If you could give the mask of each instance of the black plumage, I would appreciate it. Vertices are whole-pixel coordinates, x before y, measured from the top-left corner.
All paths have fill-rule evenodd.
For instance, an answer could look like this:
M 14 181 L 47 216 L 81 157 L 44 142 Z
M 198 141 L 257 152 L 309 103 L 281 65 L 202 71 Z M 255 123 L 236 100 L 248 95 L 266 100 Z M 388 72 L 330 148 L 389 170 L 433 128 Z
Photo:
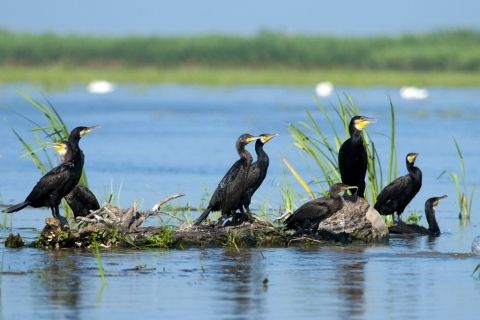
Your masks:
M 63 197 L 69 193 L 77 184 L 81 177 L 84 161 L 84 157 L 79 147 L 79 142 L 80 138 L 88 133 L 96 127 L 77 127 L 71 131 L 68 141 L 70 152 L 72 153 L 70 161 L 61 163 L 60 165 L 52 169 L 39 180 L 31 192 L 24 201 L 8 208 L 3 211 L 10 213 L 18 211 L 28 206 L 36 208 L 43 207 L 50 207 L 54 217 L 60 221 L 61 225 L 68 225 L 67 221 L 64 217 L 60 215 L 59 208 L 60 203 Z
M 344 204 L 344 200 L 341 194 L 346 190 L 351 189 L 356 189 L 356 186 L 349 186 L 342 183 L 336 183 L 331 186 L 328 197 L 322 197 L 308 202 L 299 207 L 295 212 L 284 221 L 285 227 L 288 229 L 293 229 L 298 231 L 302 230 L 307 231 L 313 231 L 317 229 L 320 222 L 329 217 L 342 208 Z
M 100 206 L 94 194 L 85 186 L 79 183 L 73 188 L 71 192 L 64 197 L 67 203 L 71 209 L 73 213 L 75 218 L 81 216 L 87 216 L 93 210 L 98 210 Z M 72 160 L 73 156 L 72 152 L 70 150 L 69 145 L 67 141 L 61 141 L 56 143 L 55 148 L 62 158 L 62 162 L 67 162 Z
M 352 186 L 356 186 L 359 188 L 356 192 L 359 197 L 364 197 L 365 185 L 365 177 L 367 170 L 367 166 L 368 162 L 367 153 L 361 133 L 366 126 L 375 121 L 374 119 L 363 116 L 353 116 L 349 124 L 349 132 L 350 136 L 340 147 L 338 155 L 338 162 L 342 183 Z
M 425 212 L 428 225 L 428 229 L 422 226 L 415 224 L 407 224 L 403 223 L 395 225 L 389 228 L 389 232 L 393 234 L 423 235 L 428 235 L 434 237 L 439 236 L 441 232 L 436 219 L 435 214 L 435 210 L 441 199 L 448 197 L 446 195 L 439 197 L 433 197 L 428 199 L 425 203 Z
M 398 216 L 398 220 L 400 220 L 400 216 L 406 207 L 418 192 L 420 190 L 422 183 L 422 173 L 420 169 L 414 165 L 418 154 L 414 153 L 409 153 L 406 157 L 406 166 L 408 171 L 407 175 L 397 178 L 384 188 L 378 196 L 374 208 L 382 215 L 387 215 L 396 213 Z
M 223 219 L 230 217 L 235 217 L 235 211 L 239 206 L 241 197 L 247 188 L 247 182 L 248 172 L 252 162 L 252 156 L 245 148 L 246 145 L 251 142 L 260 138 L 261 137 L 255 137 L 247 133 L 245 133 L 238 138 L 236 142 L 236 149 L 240 157 L 240 159 L 235 162 L 225 175 L 218 185 L 212 196 L 208 205 L 205 210 L 195 223 L 195 225 L 199 225 L 205 219 L 211 211 L 221 211 Z
M 257 159 L 250 167 L 248 172 L 247 183 L 247 190 L 243 194 L 241 200 L 239 209 L 248 213 L 250 213 L 250 208 L 249 208 L 253 194 L 254 194 L 263 182 L 266 176 L 268 170 L 269 164 L 269 158 L 266 152 L 264 151 L 263 146 L 274 137 L 278 134 L 261 134 L 260 139 L 256 140 L 255 147 Z

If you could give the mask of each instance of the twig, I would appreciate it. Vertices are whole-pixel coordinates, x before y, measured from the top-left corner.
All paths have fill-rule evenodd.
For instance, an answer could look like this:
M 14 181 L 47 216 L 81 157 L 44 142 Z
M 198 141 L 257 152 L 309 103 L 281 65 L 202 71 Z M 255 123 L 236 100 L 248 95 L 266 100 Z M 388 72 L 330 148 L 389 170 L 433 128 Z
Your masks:
M 162 205 L 174 199 L 184 196 L 185 194 L 181 193 L 177 193 L 169 196 L 161 200 L 153 206 L 151 210 L 141 213 L 139 217 L 135 220 L 129 228 L 132 231 L 139 227 L 146 219 L 157 212 Z
M 178 193 L 171 195 L 161 200 L 154 205 L 150 211 L 153 212 L 157 211 L 162 205 L 174 199 L 185 196 L 185 194 L 183 193 Z

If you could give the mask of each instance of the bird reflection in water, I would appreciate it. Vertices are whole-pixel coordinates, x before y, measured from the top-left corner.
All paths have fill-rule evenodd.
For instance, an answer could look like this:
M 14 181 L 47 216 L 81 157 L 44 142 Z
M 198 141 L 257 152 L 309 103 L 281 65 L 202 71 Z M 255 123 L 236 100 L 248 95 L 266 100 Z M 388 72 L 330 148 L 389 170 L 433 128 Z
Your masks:
M 243 249 L 241 252 L 231 249 L 226 249 L 219 259 L 218 263 L 215 267 L 218 274 L 216 285 L 218 285 L 219 299 L 221 302 L 222 314 L 229 314 L 234 315 L 239 319 L 257 317 L 262 314 L 266 313 L 265 307 L 266 289 L 265 281 L 266 277 L 264 265 L 264 259 L 260 251 Z
M 364 248 L 360 247 L 356 249 L 352 247 L 350 250 L 355 250 L 355 252 L 346 252 L 344 258 L 339 260 L 337 266 L 337 273 L 335 277 L 337 283 L 336 286 L 339 297 L 342 305 L 340 306 L 339 311 L 343 315 L 338 317 L 347 319 L 360 317 L 364 315 L 365 309 L 364 311 L 365 299 L 364 295 L 365 289 L 365 269 L 367 262 L 358 256 L 357 252 L 362 255 Z
M 33 285 L 34 290 L 39 293 L 35 297 L 40 300 L 37 304 L 44 306 L 46 310 L 55 314 L 54 318 L 58 318 L 59 309 L 64 310 L 64 317 L 70 319 L 81 319 L 80 311 L 81 283 L 82 285 L 80 271 L 76 257 L 69 252 L 64 253 L 61 251 L 51 251 L 42 255 L 43 265 L 45 267 L 38 271 L 39 276 L 31 278 L 36 282 Z

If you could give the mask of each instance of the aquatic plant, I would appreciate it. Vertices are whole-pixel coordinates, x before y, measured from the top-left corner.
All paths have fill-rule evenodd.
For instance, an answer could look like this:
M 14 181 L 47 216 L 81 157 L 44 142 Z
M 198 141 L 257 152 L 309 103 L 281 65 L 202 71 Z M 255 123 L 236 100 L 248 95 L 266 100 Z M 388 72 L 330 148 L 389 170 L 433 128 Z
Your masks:
M 480 279 L 480 264 L 477 264 L 477 265 L 474 269 L 472 273 L 472 277 L 473 276 L 476 274 L 477 274 L 477 278 Z
M 98 271 L 101 278 L 102 286 L 102 287 L 106 286 L 107 282 L 106 281 L 105 271 L 103 267 L 102 260 L 99 248 L 99 242 L 94 239 L 92 242 L 91 247 L 96 258 L 97 266 Z
M 406 220 L 407 223 L 419 224 L 422 216 L 421 214 L 415 211 L 410 213 Z
M 314 184 L 319 186 L 321 192 L 326 192 L 331 185 L 341 180 L 338 165 L 338 152 L 340 145 L 349 137 L 348 126 L 351 118 L 355 115 L 361 114 L 360 110 L 353 102 L 348 95 L 343 99 L 339 98 L 338 107 L 333 107 L 335 118 L 331 117 L 327 109 L 317 101 L 316 105 L 320 116 L 326 121 L 327 126 L 321 126 L 316 116 L 311 111 L 306 111 L 307 120 L 289 125 L 289 131 L 294 141 L 294 145 L 299 149 L 306 164 L 311 168 L 313 163 L 314 170 L 310 169 L 313 178 L 310 183 L 306 186 L 304 181 L 289 163 L 287 167 L 303 188 L 313 199 L 317 196 L 312 192 L 310 185 Z M 379 160 L 379 156 L 367 130 L 362 133 L 364 142 L 367 152 L 368 164 L 366 190 L 366 195 L 370 203 L 374 203 L 378 194 L 384 186 L 397 177 L 397 167 L 395 143 L 395 113 L 393 104 L 390 100 L 390 146 L 387 173 L 386 178 L 383 169 Z
M 474 183 L 470 190 L 468 190 L 465 169 L 465 160 L 462 152 L 458 143 L 454 137 L 453 140 L 457 153 L 459 160 L 460 170 L 459 174 L 452 172 L 450 174 L 454 184 L 456 192 L 457 199 L 459 207 L 459 218 L 463 220 L 469 220 L 472 208 L 473 200 L 476 190 L 476 186 Z
M 164 249 L 170 248 L 173 242 L 172 235 L 173 237 L 173 230 L 169 228 L 165 228 L 161 233 L 153 235 L 145 239 L 147 248 L 148 247 L 159 248 L 166 248 Z

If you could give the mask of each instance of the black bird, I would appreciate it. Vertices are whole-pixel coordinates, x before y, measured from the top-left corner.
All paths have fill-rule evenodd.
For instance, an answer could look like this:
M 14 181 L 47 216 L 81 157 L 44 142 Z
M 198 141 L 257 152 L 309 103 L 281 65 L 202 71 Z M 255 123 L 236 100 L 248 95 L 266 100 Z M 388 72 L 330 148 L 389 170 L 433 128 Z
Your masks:
M 269 158 L 266 152 L 264 151 L 263 146 L 278 134 L 264 134 L 266 133 L 260 135 L 260 139 L 257 140 L 255 144 L 255 149 L 257 157 L 257 161 L 252 164 L 248 172 L 247 185 L 247 189 L 242 196 L 239 210 L 240 209 L 243 213 L 244 209 L 248 213 L 250 213 L 250 209 L 249 206 L 253 195 L 263 182 L 266 176 L 269 164 Z
M 355 186 L 351 186 L 341 183 L 335 183 L 330 188 L 328 197 L 322 197 L 308 202 L 299 207 L 295 212 L 284 221 L 285 227 L 288 229 L 294 229 L 298 231 L 303 230 L 308 230 L 312 231 L 318 228 L 319 223 L 332 215 L 343 207 L 344 201 L 342 194 L 345 190 L 358 188 Z
M 389 228 L 389 232 L 395 234 L 409 234 L 413 235 L 417 234 L 419 235 L 440 236 L 440 229 L 437 222 L 435 215 L 435 207 L 439 204 L 440 200 L 446 198 L 448 195 L 444 195 L 440 197 L 433 197 L 428 199 L 425 203 L 425 209 L 426 217 L 428 225 L 428 229 L 422 226 L 414 224 L 398 224 Z
M 420 190 L 422 183 L 422 173 L 420 169 L 414 166 L 418 153 L 409 153 L 406 157 L 406 166 L 408 171 L 407 175 L 397 178 L 384 188 L 378 196 L 374 208 L 382 215 L 387 215 L 397 213 L 399 223 L 400 221 L 400 216 L 406 207 L 418 192 Z
M 100 206 L 94 194 L 85 186 L 79 183 L 73 189 L 73 190 L 64 197 L 66 201 L 71 209 L 73 213 L 75 218 L 79 216 L 87 216 L 91 210 L 98 210 Z M 68 141 L 60 141 L 55 144 L 55 149 L 60 155 L 63 163 L 64 162 L 72 161 L 73 155 L 68 146 Z
M 212 211 L 221 211 L 222 215 L 222 219 L 232 217 L 237 218 L 235 214 L 236 209 L 239 208 L 241 196 L 247 190 L 247 182 L 248 172 L 252 162 L 252 156 L 245 148 L 246 145 L 251 142 L 260 138 L 246 133 L 238 138 L 236 142 L 236 148 L 240 157 L 228 171 L 220 182 L 213 194 L 207 207 L 200 217 L 196 220 L 195 225 L 199 225 L 208 215 Z
M 340 147 L 338 155 L 338 163 L 342 182 L 345 184 L 358 187 L 356 194 L 361 197 L 364 197 L 365 185 L 365 178 L 368 160 L 366 151 L 361 133 L 363 129 L 371 123 L 375 123 L 375 119 L 362 116 L 354 116 L 349 123 L 349 132 L 350 136 Z
M 60 215 L 59 208 L 60 203 L 63 197 L 69 193 L 79 182 L 82 172 L 84 161 L 84 157 L 82 152 L 79 147 L 79 139 L 87 134 L 98 126 L 91 127 L 78 127 L 72 130 L 68 139 L 69 149 L 72 155 L 70 161 L 61 163 L 60 165 L 52 169 L 39 180 L 31 192 L 24 201 L 8 208 L 3 211 L 10 213 L 18 211 L 28 206 L 36 208 L 43 207 L 50 207 L 52 212 L 53 217 L 59 220 L 61 225 L 68 225 L 66 218 Z

